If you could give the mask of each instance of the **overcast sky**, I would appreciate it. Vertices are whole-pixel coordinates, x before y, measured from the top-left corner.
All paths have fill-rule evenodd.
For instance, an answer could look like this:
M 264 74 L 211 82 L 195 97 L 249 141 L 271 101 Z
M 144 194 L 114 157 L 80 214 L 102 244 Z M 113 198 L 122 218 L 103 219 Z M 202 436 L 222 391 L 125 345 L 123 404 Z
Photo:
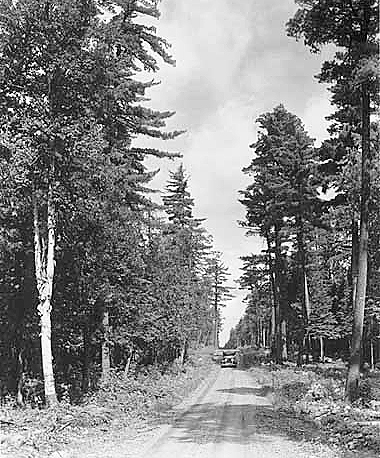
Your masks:
M 164 65 L 156 77 L 162 84 L 150 90 L 151 106 L 158 109 L 177 111 L 167 126 L 171 129 L 186 129 L 187 133 L 162 145 L 157 141 L 139 140 L 137 143 L 182 152 L 182 161 L 190 176 L 189 187 L 195 202 L 195 216 L 207 218 L 204 225 L 214 238 L 215 248 L 223 253 L 223 258 L 231 273 L 231 280 L 239 277 L 241 264 L 239 257 L 253 252 L 257 253 L 265 247 L 260 239 L 245 236 L 244 230 L 238 226 L 237 220 L 244 220 L 244 208 L 238 201 L 238 191 L 246 187 L 250 180 L 241 171 L 252 159 L 252 151 L 249 147 L 256 139 L 257 131 L 254 121 L 261 114 L 271 110 L 280 103 L 302 119 L 310 135 L 320 141 L 327 137 L 325 116 L 331 112 L 328 91 L 314 78 L 326 56 L 311 54 L 303 44 L 285 36 L 285 24 L 296 10 L 293 0 L 161 0 L 161 19 L 157 22 L 158 34 L 172 43 L 172 52 L 177 64 L 174 68 Z M 239 292 L 223 311 L 224 327 L 221 337 L 222 344 L 227 339 L 231 327 L 235 325 L 244 312 L 245 306 L 242 302 L 245 292 Z M 168 170 L 174 170 L 180 162 L 159 163 L 161 170 L 153 185 L 162 189 L 168 177 Z

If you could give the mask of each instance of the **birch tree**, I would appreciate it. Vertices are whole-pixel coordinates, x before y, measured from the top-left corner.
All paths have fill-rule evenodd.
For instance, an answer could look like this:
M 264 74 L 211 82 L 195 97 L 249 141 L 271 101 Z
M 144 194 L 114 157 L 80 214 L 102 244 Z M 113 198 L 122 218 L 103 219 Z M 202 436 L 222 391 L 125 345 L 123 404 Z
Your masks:
M 40 316 L 42 364 L 45 389 L 45 400 L 48 405 L 54 405 L 57 401 L 54 384 L 53 361 L 51 346 L 51 316 L 55 261 L 57 212 L 55 205 L 55 194 L 72 149 L 72 138 L 76 136 L 78 113 L 81 108 L 80 95 L 76 90 L 79 74 L 83 75 L 79 68 L 72 70 L 73 56 L 79 54 L 83 43 L 87 24 L 95 12 L 82 2 L 55 2 L 21 1 L 17 2 L 1 1 L 0 6 L 1 20 L 0 54 L 2 69 L 0 75 L 2 91 L 0 95 L 4 112 L 2 123 L 15 137 L 24 139 L 23 148 L 13 155 L 14 160 L 23 155 L 24 181 L 21 186 L 25 195 L 29 193 L 34 223 L 35 276 L 39 299 L 37 308 Z

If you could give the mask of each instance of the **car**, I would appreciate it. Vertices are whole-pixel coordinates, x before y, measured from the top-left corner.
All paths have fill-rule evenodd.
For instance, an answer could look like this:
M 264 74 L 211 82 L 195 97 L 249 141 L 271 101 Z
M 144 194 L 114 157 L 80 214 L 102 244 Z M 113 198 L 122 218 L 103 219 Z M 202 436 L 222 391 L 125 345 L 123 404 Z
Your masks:
M 221 367 L 232 367 L 236 368 L 238 364 L 238 361 L 237 352 L 233 350 L 223 351 L 223 357 L 221 361 Z
M 212 360 L 217 363 L 220 363 L 222 361 L 223 357 L 223 350 L 218 349 L 217 351 L 216 349 L 212 355 Z

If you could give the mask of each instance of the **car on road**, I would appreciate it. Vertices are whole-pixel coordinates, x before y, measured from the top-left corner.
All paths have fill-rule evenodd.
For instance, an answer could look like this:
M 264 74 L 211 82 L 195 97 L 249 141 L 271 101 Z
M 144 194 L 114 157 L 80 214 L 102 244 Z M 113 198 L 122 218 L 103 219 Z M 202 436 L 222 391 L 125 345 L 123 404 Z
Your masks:
M 221 362 L 223 358 L 223 350 L 219 349 L 217 350 L 215 350 L 212 356 L 212 360 L 217 363 L 221 363 Z
M 224 350 L 223 353 L 223 357 L 221 361 L 221 367 L 232 367 L 236 368 L 238 364 L 238 360 L 237 351 L 235 350 Z

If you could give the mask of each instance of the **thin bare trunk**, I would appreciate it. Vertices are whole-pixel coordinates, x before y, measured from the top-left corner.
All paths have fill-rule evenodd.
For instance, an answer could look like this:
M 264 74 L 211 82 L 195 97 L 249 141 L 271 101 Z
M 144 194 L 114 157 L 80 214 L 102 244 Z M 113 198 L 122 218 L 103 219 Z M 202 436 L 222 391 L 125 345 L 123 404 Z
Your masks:
M 306 353 L 306 362 L 309 362 L 309 358 L 310 348 L 307 334 L 308 330 L 308 326 L 310 310 L 310 303 L 307 279 L 306 270 L 306 260 L 305 239 L 305 235 L 304 222 L 301 216 L 297 216 L 297 233 L 298 255 L 299 282 L 301 286 L 302 316 L 303 314 L 303 327 L 302 331 L 303 335 L 302 342 L 302 353 Z
M 266 325 L 264 325 L 262 331 L 262 342 L 264 349 L 266 346 Z
M 88 392 L 90 385 L 90 332 L 87 324 L 85 324 L 82 329 L 83 341 L 83 350 L 82 373 L 82 389 L 84 393 Z
M 324 340 L 322 336 L 319 337 L 320 349 L 320 360 L 323 364 L 325 356 L 324 351 Z
M 53 361 L 51 341 L 51 317 L 53 285 L 55 264 L 54 256 L 55 248 L 55 213 L 52 178 L 54 174 L 53 164 L 50 174 L 47 201 L 47 235 L 40 232 L 40 224 L 38 206 L 37 193 L 34 192 L 33 199 L 35 266 L 35 274 L 39 299 L 38 310 L 40 317 L 41 335 L 42 368 L 43 370 L 45 397 L 45 401 L 48 406 L 52 406 L 57 404 L 53 366 Z
M 205 346 L 210 346 L 210 339 L 211 329 L 208 329 L 207 332 L 205 339 Z
M 196 343 L 196 348 L 199 348 L 201 346 L 203 331 L 202 329 L 199 329 Z
M 271 355 L 273 359 L 277 360 L 277 338 L 276 331 L 277 329 L 276 324 L 276 320 L 278 316 L 279 304 L 279 300 L 276 282 L 274 264 L 272 259 L 271 250 L 271 242 L 268 230 L 265 235 L 267 246 L 268 253 L 267 258 L 270 280 L 272 292 L 272 296 L 271 325 L 270 343 L 271 347 Z
M 275 328 L 276 310 L 274 305 L 272 302 L 271 319 L 271 341 L 272 351 L 273 353 L 273 348 L 275 336 Z
M 307 322 L 309 321 L 309 319 L 311 311 L 310 297 L 308 284 L 306 272 L 304 274 L 304 282 L 305 294 L 304 292 L 305 300 L 305 310 Z
M 126 378 L 129 372 L 130 368 L 134 355 L 134 350 L 131 346 L 129 356 L 126 364 L 124 372 L 124 375 Z
M 213 327 L 214 325 L 213 334 L 213 344 L 215 349 L 218 349 L 219 347 L 219 342 L 218 317 L 218 311 L 217 294 L 215 293 L 214 313 L 214 320 Z
M 102 366 L 102 379 L 106 379 L 109 375 L 111 366 L 110 361 L 110 354 L 109 341 L 108 343 L 110 329 L 109 320 L 109 311 L 105 308 L 103 312 L 103 317 L 102 322 L 103 326 L 104 338 L 102 344 L 101 354 L 102 356 L 101 362 Z
M 286 361 L 288 359 L 287 344 L 287 323 L 285 319 L 283 319 L 281 323 L 281 353 L 282 361 Z
M 276 310 L 275 319 L 275 359 L 276 363 L 280 364 L 283 362 L 282 357 L 283 356 L 282 349 L 283 345 L 281 319 L 282 319 L 284 301 L 284 297 L 282 297 L 282 284 L 283 280 L 282 273 L 281 245 L 279 232 L 279 228 L 276 224 L 275 231 L 275 251 L 274 270 L 275 290 L 277 298 Z
M 350 360 L 346 383 L 345 398 L 346 402 L 353 402 L 358 396 L 359 379 L 360 375 L 361 354 L 363 334 L 363 327 L 366 296 L 367 280 L 368 258 L 368 222 L 370 191 L 370 104 L 369 91 L 366 83 L 362 83 L 362 174 L 361 193 L 360 216 L 359 258 L 358 265 L 358 278 L 356 290 Z
M 351 264 L 351 270 L 352 292 L 352 306 L 354 310 L 355 305 L 357 285 L 358 275 L 359 274 L 358 269 L 359 243 L 358 224 L 356 220 L 353 214 L 351 226 L 352 228 L 351 233 L 352 241 Z
M 24 366 L 23 351 L 19 349 L 18 360 L 18 366 L 19 366 L 18 370 L 19 374 L 18 373 L 17 390 L 17 404 L 20 406 L 24 406 L 23 389 L 24 382 L 25 378 Z
M 259 317 L 257 320 L 257 338 L 256 342 L 258 347 L 260 348 L 261 344 L 261 320 Z
M 180 364 L 183 365 L 184 365 L 186 359 L 187 347 L 187 341 L 188 340 L 184 339 L 181 349 L 180 358 Z

